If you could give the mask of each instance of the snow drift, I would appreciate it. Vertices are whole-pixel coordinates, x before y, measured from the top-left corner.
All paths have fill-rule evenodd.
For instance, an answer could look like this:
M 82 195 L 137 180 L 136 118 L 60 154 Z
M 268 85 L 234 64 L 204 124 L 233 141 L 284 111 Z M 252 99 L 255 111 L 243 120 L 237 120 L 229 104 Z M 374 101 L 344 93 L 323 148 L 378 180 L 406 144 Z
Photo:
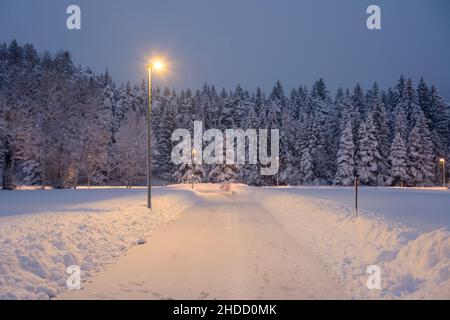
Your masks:
M 65 283 L 68 276 L 65 272 L 67 265 L 80 265 L 83 280 L 93 272 L 100 271 L 105 264 L 110 263 L 123 254 L 132 246 L 145 240 L 159 225 L 169 222 L 193 203 L 195 195 L 189 191 L 175 190 L 164 193 L 157 189 L 154 196 L 154 208 L 151 213 L 144 205 L 146 196 L 141 192 L 89 204 L 89 210 L 79 205 L 71 205 L 56 211 L 10 216 L 0 218 L 0 299 L 49 299 L 65 289 Z M 102 189 L 93 191 L 102 194 Z
M 364 212 L 356 218 L 352 209 L 339 202 L 311 198 L 295 194 L 267 191 L 266 196 L 261 197 L 264 206 L 276 216 L 288 232 L 302 243 L 306 243 L 319 256 L 326 261 L 341 278 L 347 289 L 354 298 L 377 298 L 430 299 L 435 298 L 450 299 L 450 234 L 448 229 L 444 228 L 428 232 L 422 232 L 381 217 L 373 213 Z M 368 290 L 366 284 L 367 279 L 366 268 L 371 265 L 378 265 L 381 269 L 382 290 Z

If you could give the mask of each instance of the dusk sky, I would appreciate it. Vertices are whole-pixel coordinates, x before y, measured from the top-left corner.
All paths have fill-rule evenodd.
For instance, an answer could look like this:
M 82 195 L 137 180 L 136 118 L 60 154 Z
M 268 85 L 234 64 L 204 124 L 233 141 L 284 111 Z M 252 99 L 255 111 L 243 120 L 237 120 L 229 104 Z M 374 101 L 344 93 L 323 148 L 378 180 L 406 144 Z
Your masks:
M 384 1 L 346 0 L 312 1 L 226 0 L 219 1 L 203 0 L 91 0 L 87 1 L 63 0 L 0 0 L 0 42 L 9 42 L 15 38 L 22 44 L 30 42 L 40 51 L 66 49 L 71 52 L 75 63 L 92 69 L 98 73 L 108 68 L 115 81 L 139 83 L 145 75 L 146 59 L 153 54 L 162 54 L 170 58 L 170 74 L 156 78 L 157 84 L 178 89 L 189 87 L 196 90 L 205 82 L 230 89 L 239 84 L 252 91 L 259 85 L 268 92 L 276 80 L 280 80 L 287 91 L 302 84 L 310 85 L 322 76 L 333 94 L 338 86 L 351 87 L 358 81 L 367 89 L 376 80 L 383 88 L 395 84 L 400 74 L 413 77 L 415 84 L 421 75 L 429 83 L 435 83 L 443 95 L 450 101 L 450 4 L 448 0 L 415 1 L 407 0 Z M 80 5 L 82 15 L 82 30 L 69 31 L 66 27 L 66 7 L 71 4 Z M 380 5 L 382 12 L 382 30 L 368 30 L 366 26 L 366 9 L 371 4 Z

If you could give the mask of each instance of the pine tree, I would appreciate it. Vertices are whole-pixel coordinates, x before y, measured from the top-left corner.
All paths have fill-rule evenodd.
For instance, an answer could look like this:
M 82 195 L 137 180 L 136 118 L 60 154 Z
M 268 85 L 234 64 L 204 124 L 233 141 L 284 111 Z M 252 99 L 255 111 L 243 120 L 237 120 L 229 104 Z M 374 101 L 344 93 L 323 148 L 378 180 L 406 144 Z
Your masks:
M 203 182 L 204 176 L 204 174 L 202 166 L 197 164 L 192 164 L 182 163 L 174 173 L 173 176 L 173 180 L 179 183 L 199 183 Z
M 367 105 L 366 98 L 363 88 L 361 87 L 359 83 L 357 83 L 353 91 L 352 99 L 352 103 L 354 107 L 354 114 L 353 112 L 354 120 L 353 126 L 354 130 L 354 136 L 355 138 L 359 128 L 359 125 L 366 116 L 368 109 Z
M 436 148 L 436 152 L 438 157 L 446 157 L 450 152 L 450 107 L 438 93 L 436 88 L 433 85 L 430 91 L 431 124 L 430 126 L 432 133 L 432 137 L 434 144 Z
M 389 178 L 387 182 L 388 185 L 396 185 L 398 184 L 402 186 L 408 180 L 407 167 L 407 152 L 405 143 L 400 132 L 397 132 L 391 145 L 390 152 L 388 160 L 389 166 Z
M 215 164 L 212 168 L 208 176 L 210 181 L 214 183 L 233 183 L 238 181 L 238 169 L 236 165 L 232 164 Z M 224 99 L 218 121 L 219 129 L 224 130 L 229 129 L 235 127 L 233 114 L 234 110 L 233 103 L 233 96 L 223 95 Z M 224 138 L 224 155 L 225 153 L 226 142 Z
M 334 179 L 334 184 L 337 185 L 349 186 L 353 184 L 355 169 L 354 156 L 355 150 L 353 140 L 353 136 L 351 123 L 351 119 L 347 119 L 344 126 L 340 139 L 339 147 L 336 159 L 336 165 L 337 169 L 335 178 Z
M 173 171 L 175 168 L 171 162 L 171 153 L 173 145 L 172 144 L 171 137 L 172 133 L 175 128 L 175 113 L 176 97 L 173 96 L 169 89 L 166 88 L 161 96 L 156 96 L 155 98 L 158 102 L 157 106 L 158 110 L 157 116 L 155 116 L 156 126 L 155 132 L 157 143 L 156 149 L 157 147 L 158 154 L 156 158 L 157 168 L 157 172 L 160 177 L 169 181 L 172 177 Z
M 378 151 L 380 156 L 379 160 L 377 164 L 378 169 L 377 184 L 380 185 L 385 185 L 387 181 L 388 177 L 388 166 L 387 159 L 389 155 L 389 143 L 390 131 L 388 123 L 387 114 L 386 110 L 376 83 L 375 83 L 371 92 L 372 94 L 370 100 L 370 111 L 372 115 L 374 126 L 374 128 L 378 146 Z
M 311 154 L 311 153 L 308 147 L 305 147 L 302 151 L 302 153 L 299 166 L 299 182 L 302 184 L 312 184 L 316 182 L 316 181 L 314 173 L 314 167 L 313 160 Z
M 334 107 L 328 92 L 322 79 L 319 79 L 314 85 L 312 96 L 310 101 L 312 110 L 312 127 L 313 133 L 316 137 L 314 139 L 310 139 L 310 152 L 314 162 L 313 166 L 315 171 L 314 175 L 321 180 L 321 183 L 328 183 L 333 180 L 335 173 L 335 161 L 334 156 L 336 153 L 336 145 L 333 129 L 336 115 L 333 109 Z
M 419 106 L 424 114 L 426 119 L 427 119 L 427 123 L 429 126 L 431 125 L 432 113 L 430 89 L 427 86 L 423 78 L 420 78 L 419 82 L 418 83 L 416 93 L 418 106 Z
M 408 141 L 408 164 L 409 182 L 414 185 L 430 185 L 433 179 L 434 175 L 433 171 L 435 158 L 431 136 L 427 126 L 425 117 L 420 108 L 415 117 L 415 127 L 411 130 Z
M 379 170 L 378 165 L 380 161 L 379 147 L 376 135 L 376 128 L 373 122 L 373 118 L 370 112 L 367 119 L 361 124 L 358 135 L 359 147 L 357 154 L 357 170 L 361 183 L 365 185 L 377 185 L 378 181 L 378 174 Z
M 420 108 L 418 104 L 416 92 L 413 87 L 412 80 L 409 78 L 406 82 L 403 92 L 397 107 L 401 109 L 405 113 L 407 122 L 407 132 L 411 131 L 415 124 L 415 115 L 419 110 Z

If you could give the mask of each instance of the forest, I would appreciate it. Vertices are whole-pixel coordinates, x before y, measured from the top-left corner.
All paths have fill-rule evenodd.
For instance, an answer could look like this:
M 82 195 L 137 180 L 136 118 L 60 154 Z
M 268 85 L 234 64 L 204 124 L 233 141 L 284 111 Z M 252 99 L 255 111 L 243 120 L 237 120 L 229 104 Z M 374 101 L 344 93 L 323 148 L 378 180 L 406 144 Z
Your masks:
M 448 160 L 450 152 L 450 107 L 433 84 L 428 84 L 421 78 L 415 81 L 400 75 L 397 83 L 386 89 L 381 89 L 376 82 L 367 90 L 357 83 L 353 88 L 339 88 L 335 94 L 328 90 L 324 79 L 318 79 L 310 88 L 302 84 L 287 93 L 278 80 L 268 94 L 259 88 L 252 92 L 238 86 L 233 90 L 218 89 L 208 83 L 198 90 L 187 89 L 177 92 L 168 88 L 156 88 L 153 94 L 152 129 L 152 170 L 154 175 L 165 181 L 177 183 L 200 182 L 239 182 L 251 185 L 353 185 L 356 174 L 364 186 L 423 186 L 442 185 L 442 159 Z M 139 84 L 116 84 L 109 73 L 96 74 L 89 69 L 74 65 L 69 51 L 38 53 L 32 44 L 21 45 L 15 40 L 8 44 L 0 44 L 0 185 L 2 189 L 11 189 L 23 185 L 58 188 L 75 188 L 80 185 L 137 185 L 146 183 L 147 135 L 147 87 L 144 80 Z M 192 130 L 194 121 L 202 121 L 205 129 L 280 129 L 280 166 L 278 175 L 261 176 L 258 165 L 210 165 L 188 164 L 176 165 L 171 162 L 171 151 L 176 143 L 171 140 L 172 132 L 179 127 Z

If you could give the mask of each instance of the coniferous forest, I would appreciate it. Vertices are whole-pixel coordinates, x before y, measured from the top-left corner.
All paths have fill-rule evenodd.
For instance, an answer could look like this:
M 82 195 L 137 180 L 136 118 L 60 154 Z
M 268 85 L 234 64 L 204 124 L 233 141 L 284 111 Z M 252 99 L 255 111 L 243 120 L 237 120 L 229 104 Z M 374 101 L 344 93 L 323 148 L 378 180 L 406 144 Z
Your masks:
M 280 158 L 279 183 L 285 185 L 306 185 L 317 184 L 352 185 L 356 173 L 362 184 L 370 186 L 428 186 L 442 184 L 442 167 L 439 158 L 450 159 L 450 107 L 432 84 L 420 79 L 410 79 L 400 75 L 397 83 L 383 91 L 375 82 L 371 88 L 362 88 L 358 83 L 352 88 L 339 88 L 335 94 L 328 90 L 324 79 L 319 79 L 310 87 L 302 85 L 288 92 L 277 81 L 272 91 L 266 94 L 260 89 L 250 92 L 239 86 L 231 92 L 206 84 L 201 89 L 176 92 L 167 88 L 156 89 L 154 93 L 152 124 L 153 132 L 153 174 L 169 182 L 240 182 L 252 185 L 273 185 L 277 183 L 277 176 L 261 176 L 256 165 L 216 165 L 212 166 L 186 165 L 177 166 L 171 163 L 172 133 L 175 128 L 193 129 L 193 120 L 203 121 L 204 129 L 217 128 L 221 130 L 235 128 L 280 129 Z M 12 189 L 18 185 L 50 186 L 54 188 L 73 188 L 79 185 L 133 185 L 146 183 L 146 126 L 147 90 L 145 80 L 138 85 L 116 84 L 108 73 L 97 75 L 91 71 L 74 65 L 69 52 L 38 53 L 31 44 L 20 45 L 15 40 L 9 44 L 0 44 L 0 184 L 3 189 Z

